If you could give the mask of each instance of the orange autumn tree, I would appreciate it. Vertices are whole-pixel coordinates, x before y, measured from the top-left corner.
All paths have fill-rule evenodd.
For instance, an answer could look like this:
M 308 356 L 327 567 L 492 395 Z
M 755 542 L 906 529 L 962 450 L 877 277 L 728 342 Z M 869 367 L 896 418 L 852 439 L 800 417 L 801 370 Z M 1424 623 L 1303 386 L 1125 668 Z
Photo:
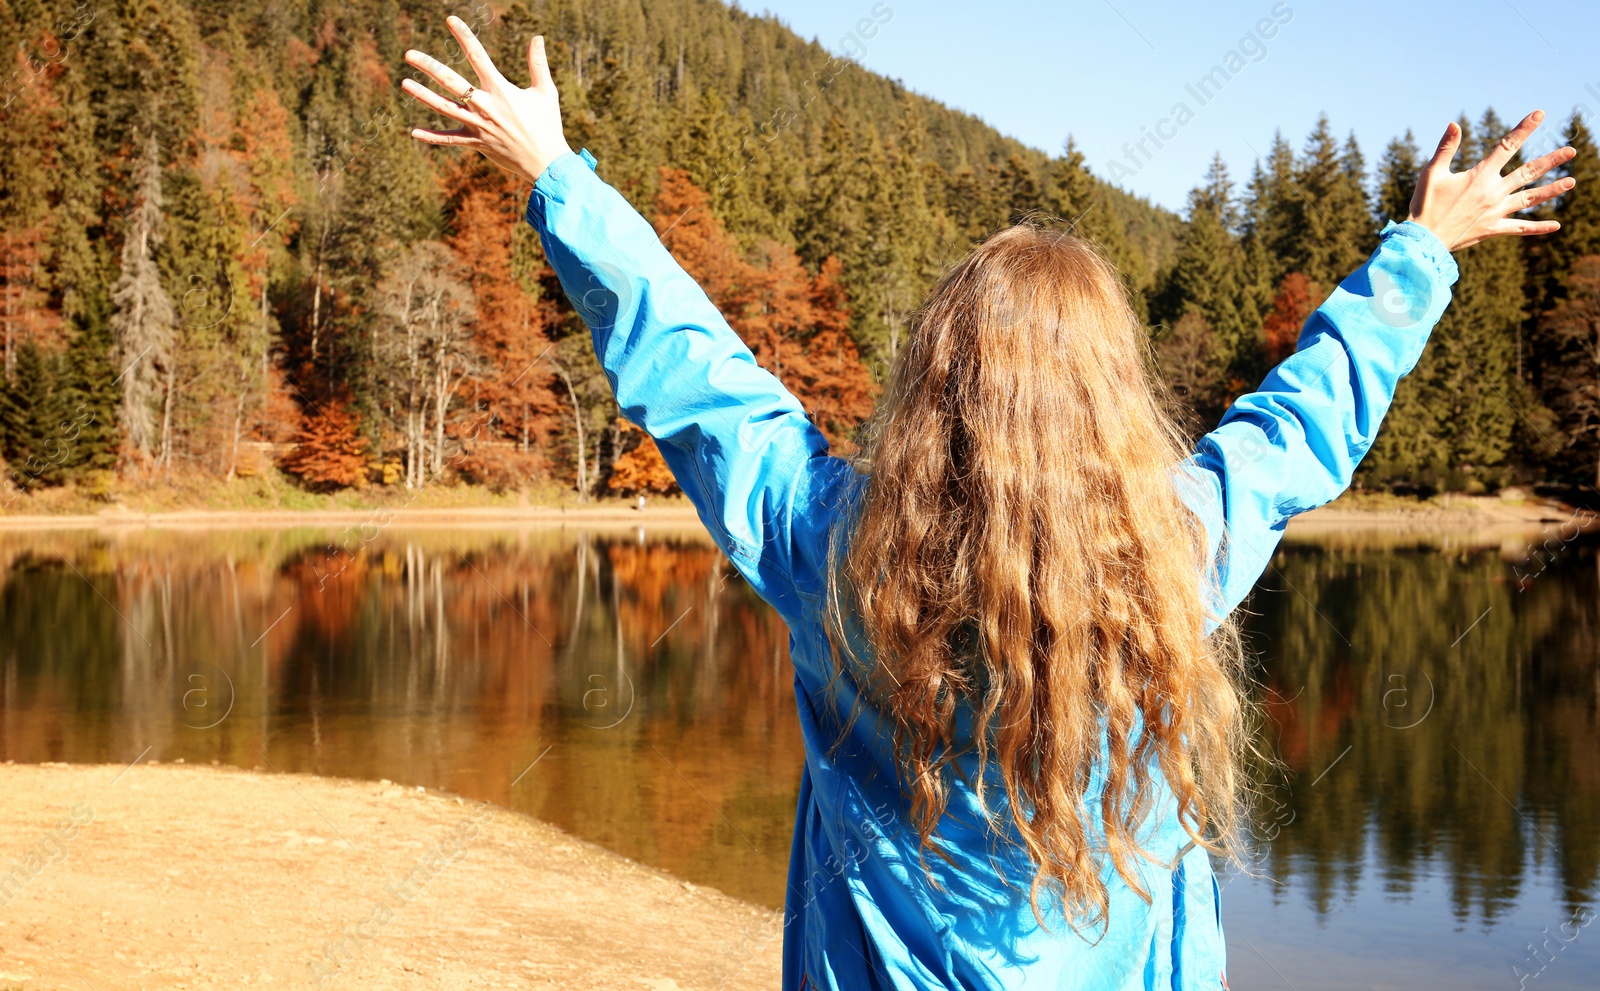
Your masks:
M 848 453 L 854 449 L 852 435 L 871 412 L 876 390 L 849 330 L 850 313 L 837 259 L 829 257 L 815 276 L 806 270 L 791 247 L 769 239 L 759 239 L 747 255 L 710 209 L 709 198 L 682 170 L 662 168 L 653 222 L 665 246 L 709 295 L 764 368 L 774 373 L 799 400 L 831 444 Z
M 293 438 L 294 449 L 279 462 L 284 470 L 301 478 L 308 488 L 323 491 L 357 485 L 365 480 L 368 440 L 361 436 L 356 418 L 340 400 L 330 400 L 319 407 L 309 408 L 302 414 L 301 426 Z
M 1317 306 L 1321 295 L 1320 288 L 1304 274 L 1297 271 L 1288 273 L 1282 281 L 1263 325 L 1266 352 L 1270 364 L 1276 365 L 1293 353 L 1297 345 L 1299 335 L 1306 321 Z
M 553 366 L 543 359 L 551 346 L 545 310 L 520 286 L 513 269 L 513 248 L 527 194 L 518 180 L 472 157 L 463 157 L 446 179 L 453 225 L 445 241 L 470 274 L 468 280 L 477 304 L 476 343 L 489 360 L 489 371 L 471 387 L 476 409 L 466 419 L 469 451 L 460 466 L 465 473 L 499 486 L 509 484 L 543 468 L 540 453 L 562 407 L 552 388 Z M 475 443 L 482 440 L 499 441 L 489 445 Z
M 653 439 L 642 430 L 628 421 L 619 419 L 618 424 L 625 444 L 632 443 L 615 461 L 607 487 L 613 491 L 628 494 L 650 492 L 668 494 L 677 490 L 676 482 Z

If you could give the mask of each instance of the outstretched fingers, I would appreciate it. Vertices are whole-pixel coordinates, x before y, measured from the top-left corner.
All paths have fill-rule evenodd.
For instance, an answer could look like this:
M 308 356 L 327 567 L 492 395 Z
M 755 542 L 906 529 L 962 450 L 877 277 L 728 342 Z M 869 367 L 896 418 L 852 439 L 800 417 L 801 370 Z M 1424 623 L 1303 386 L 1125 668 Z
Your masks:
M 470 28 L 461 18 L 451 15 L 447 20 L 447 26 L 462 48 L 470 64 L 478 77 L 480 85 L 487 87 L 503 79 L 489 55 Z
M 1573 188 L 1577 182 L 1568 176 L 1540 186 L 1520 190 L 1512 193 L 1503 201 L 1499 212 L 1503 215 L 1530 210 L 1563 194 Z
M 1448 124 L 1434 155 L 1426 167 L 1427 171 L 1442 171 L 1448 174 L 1452 162 L 1459 148 L 1462 134 L 1458 125 L 1453 121 Z
M 528 56 L 531 84 L 533 88 L 540 89 L 553 87 L 553 81 L 548 62 L 543 35 L 536 35 L 530 41 Z
M 1542 156 L 1526 163 L 1506 177 L 1509 189 L 1515 190 L 1527 185 L 1553 169 L 1569 161 L 1577 155 L 1574 147 L 1568 146 Z
M 1500 221 L 1490 229 L 1489 236 L 1507 235 L 1526 236 L 1541 235 L 1554 233 L 1560 229 L 1560 223 L 1555 221 L 1538 221 L 1514 219 L 1507 218 Z
M 461 75 L 447 65 L 420 51 L 408 50 L 404 60 L 427 75 L 447 92 L 458 97 L 463 96 L 473 88 Z
M 1497 175 L 1503 170 L 1505 166 L 1538 128 L 1546 116 L 1542 110 L 1535 110 L 1529 114 L 1514 128 L 1502 137 L 1495 147 L 1480 163 L 1480 167 Z
M 444 117 L 463 123 L 481 126 L 484 122 L 480 117 L 464 106 L 440 96 L 414 80 L 408 78 L 402 81 L 401 90 Z
M 447 131 L 423 128 L 413 128 L 410 133 L 413 138 L 428 144 L 447 146 L 480 147 L 483 143 L 481 138 L 464 128 Z

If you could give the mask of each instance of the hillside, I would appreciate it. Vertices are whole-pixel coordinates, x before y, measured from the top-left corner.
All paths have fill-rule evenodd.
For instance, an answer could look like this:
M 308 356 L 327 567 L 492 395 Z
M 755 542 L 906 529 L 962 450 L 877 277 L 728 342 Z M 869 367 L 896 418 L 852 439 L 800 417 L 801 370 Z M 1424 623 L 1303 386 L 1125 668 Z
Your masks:
M 478 158 L 412 142 L 409 127 L 437 123 L 398 89 L 408 47 L 463 61 L 444 27 L 445 6 L 416 0 L 358 0 L 300 6 L 260 0 L 132 0 L 90 7 L 59 0 L 0 0 L 0 24 L 21 41 L 0 119 L 9 136 L 0 154 L 0 319 L 6 385 L 0 398 L 0 441 L 14 502 L 66 484 L 111 501 L 137 488 L 205 478 L 270 493 L 282 471 L 305 489 L 571 486 L 580 496 L 671 488 L 646 437 L 618 418 L 605 381 L 521 214 L 527 192 Z M 841 39 L 805 41 L 778 21 L 707 0 L 524 0 L 476 4 L 464 13 L 502 68 L 520 79 L 528 36 L 546 34 L 572 144 L 595 152 L 601 174 L 665 231 L 672 251 L 697 251 L 694 275 L 719 281 L 716 302 L 765 363 L 827 352 L 834 373 L 787 383 L 846 451 L 929 286 L 976 239 L 1028 215 L 1092 238 L 1123 273 L 1181 413 L 1203 426 L 1282 354 L 1312 306 L 1362 259 L 1416 175 L 1416 146 L 1397 139 L 1370 173 L 1361 150 L 1322 121 L 1298 153 L 1281 137 L 1241 190 L 1218 161 L 1180 218 L 1101 181 L 1074 147 L 1042 153 L 853 62 L 893 26 L 893 5 L 878 2 Z M 1566 229 L 1559 242 L 1475 249 L 1433 354 L 1472 353 L 1473 366 L 1427 358 L 1395 403 L 1407 426 L 1379 443 L 1364 482 L 1419 490 L 1593 478 L 1600 435 L 1587 315 L 1600 295 L 1597 201 L 1580 193 L 1600 170 L 1581 118 L 1568 124 L 1584 185 L 1558 209 Z M 1503 127 L 1488 110 L 1467 142 L 1475 150 Z M 421 311 L 439 315 L 424 335 L 416 322 Z M 692 226 L 671 226 L 699 204 Z

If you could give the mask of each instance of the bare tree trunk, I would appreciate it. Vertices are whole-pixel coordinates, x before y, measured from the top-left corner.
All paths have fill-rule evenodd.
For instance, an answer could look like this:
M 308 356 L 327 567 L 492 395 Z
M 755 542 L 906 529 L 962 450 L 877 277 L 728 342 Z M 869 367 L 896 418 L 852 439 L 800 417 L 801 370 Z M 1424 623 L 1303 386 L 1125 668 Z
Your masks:
M 241 381 L 241 391 L 236 403 L 236 413 L 233 425 L 229 468 L 226 475 L 226 481 L 232 481 L 236 476 L 239 446 L 241 434 L 242 418 L 245 402 L 246 391 Z
M 5 299 L 4 364 L 4 380 L 8 385 L 12 381 L 13 371 L 13 327 L 16 313 L 11 282 L 11 254 L 12 236 L 8 231 L 5 235 L 5 252 L 3 258 L 7 282 L 5 289 Z
M 577 488 L 581 502 L 587 502 L 588 491 L 586 475 L 586 450 L 581 408 L 569 376 L 564 367 L 557 365 L 558 373 L 566 388 L 573 407 L 577 449 L 576 463 L 577 467 Z
M 317 356 L 320 326 L 320 314 L 322 289 L 321 285 L 322 263 L 320 257 L 314 276 L 313 311 L 311 323 L 310 356 L 314 366 Z
M 170 471 L 171 447 L 171 438 L 170 434 L 172 406 L 175 387 L 175 369 L 169 364 L 166 373 L 160 441 L 160 452 L 157 463 L 165 472 Z

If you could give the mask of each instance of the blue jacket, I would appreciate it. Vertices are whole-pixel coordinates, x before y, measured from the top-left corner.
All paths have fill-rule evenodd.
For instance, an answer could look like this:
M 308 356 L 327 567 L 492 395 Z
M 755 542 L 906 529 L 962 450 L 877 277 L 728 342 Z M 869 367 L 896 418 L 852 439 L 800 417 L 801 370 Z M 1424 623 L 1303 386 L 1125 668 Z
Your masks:
M 762 367 L 699 287 L 674 261 L 647 222 L 595 174 L 588 151 L 555 160 L 536 182 L 526 213 L 571 303 L 593 331 L 593 343 L 624 415 L 649 433 L 721 550 L 790 627 L 797 704 L 806 749 L 784 915 L 784 989 L 1207 989 L 1226 986 L 1218 890 L 1206 851 L 1188 846 L 1168 794 L 1149 824 L 1147 848 L 1168 862 L 1140 864 L 1149 905 L 1108 867 L 1109 923 L 1093 934 L 1076 935 L 1059 919 L 1041 929 L 1026 899 L 1029 867 L 996 845 L 971 791 L 957 784 L 939 833 L 952 862 L 927 858 L 939 887 L 929 885 L 896 777 L 890 723 L 868 707 L 837 754 L 830 748 L 856 699 L 848 684 L 830 694 L 830 655 L 822 612 L 829 531 L 844 493 L 861 478 L 835 456 L 794 397 Z M 1289 518 L 1339 496 L 1374 437 L 1399 379 L 1413 367 L 1448 300 L 1458 271 L 1446 247 L 1423 226 L 1389 224 L 1371 260 L 1343 282 L 1307 322 L 1295 352 L 1252 393 L 1240 398 L 1179 468 L 1182 496 L 1205 522 L 1219 582 L 1218 616 L 1234 609 L 1268 565 Z

